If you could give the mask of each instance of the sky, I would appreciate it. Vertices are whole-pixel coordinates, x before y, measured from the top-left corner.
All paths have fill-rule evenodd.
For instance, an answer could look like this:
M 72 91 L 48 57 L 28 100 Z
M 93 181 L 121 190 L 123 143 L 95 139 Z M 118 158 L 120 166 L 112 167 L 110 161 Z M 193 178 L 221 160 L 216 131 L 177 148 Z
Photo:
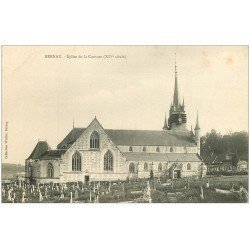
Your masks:
M 213 129 L 223 134 L 233 131 L 248 131 L 248 46 L 242 46 L 3 46 L 2 55 L 2 162 L 19 163 L 23 164 L 39 140 L 46 140 L 53 149 L 69 133 L 73 126 L 73 119 L 75 127 L 87 127 L 95 116 L 105 129 L 128 129 L 161 130 L 163 126 L 165 112 L 168 114 L 170 104 L 173 99 L 175 55 L 176 54 L 179 93 L 181 102 L 184 96 L 187 116 L 187 128 L 194 126 L 197 112 L 199 112 L 199 120 L 202 136 Z M 57 55 L 61 58 L 48 58 L 47 55 Z

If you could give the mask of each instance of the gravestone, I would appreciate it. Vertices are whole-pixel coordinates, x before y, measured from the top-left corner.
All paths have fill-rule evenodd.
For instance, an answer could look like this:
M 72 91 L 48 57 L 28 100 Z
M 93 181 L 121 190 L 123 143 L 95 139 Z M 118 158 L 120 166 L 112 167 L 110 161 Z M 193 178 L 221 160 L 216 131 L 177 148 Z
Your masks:
M 204 199 L 203 188 L 204 187 L 200 186 L 200 198 L 203 199 Z
M 25 191 L 23 191 L 22 194 L 21 202 L 24 203 L 25 201 Z
M 40 188 L 38 192 L 39 192 L 39 202 L 43 201 L 43 197 L 41 193 Z
M 206 184 L 206 186 L 208 189 L 210 184 L 209 183 L 209 179 Z
M 73 199 L 72 192 L 70 192 L 70 203 L 73 203 Z
M 76 188 L 75 193 L 75 200 L 78 199 L 78 192 Z

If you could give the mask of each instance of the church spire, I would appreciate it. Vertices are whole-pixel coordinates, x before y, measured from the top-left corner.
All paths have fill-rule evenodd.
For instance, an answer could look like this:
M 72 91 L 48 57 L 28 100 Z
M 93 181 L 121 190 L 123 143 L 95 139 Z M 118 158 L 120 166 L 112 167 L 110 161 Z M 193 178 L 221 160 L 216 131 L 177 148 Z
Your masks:
M 175 54 L 175 83 L 174 92 L 173 105 L 177 108 L 179 105 L 179 97 L 178 88 L 177 77 L 177 73 L 176 58 L 176 52 Z
M 196 123 L 195 130 L 200 130 L 199 122 L 198 115 L 198 111 L 197 109 L 197 114 Z
M 166 111 L 165 113 L 165 118 L 164 123 L 163 130 L 167 130 L 168 129 L 166 115 Z
M 74 128 L 74 116 L 73 118 L 73 130 Z

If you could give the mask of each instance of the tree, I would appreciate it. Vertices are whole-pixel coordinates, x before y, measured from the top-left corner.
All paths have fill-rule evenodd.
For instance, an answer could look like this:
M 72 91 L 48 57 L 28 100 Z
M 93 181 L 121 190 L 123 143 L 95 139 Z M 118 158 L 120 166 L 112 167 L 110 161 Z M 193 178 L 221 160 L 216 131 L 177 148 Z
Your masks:
M 153 180 L 154 179 L 154 175 L 153 170 L 150 170 L 150 179 Z
M 211 130 L 211 132 L 206 134 L 206 135 L 201 138 L 201 154 L 204 155 L 212 156 L 216 156 L 220 154 L 228 154 L 230 153 L 234 155 L 233 159 L 232 160 L 233 165 L 237 164 L 239 159 L 241 158 L 245 160 L 248 160 L 248 133 L 244 131 L 236 132 L 228 131 L 230 132 L 222 136 L 221 134 L 216 132 L 215 130 Z

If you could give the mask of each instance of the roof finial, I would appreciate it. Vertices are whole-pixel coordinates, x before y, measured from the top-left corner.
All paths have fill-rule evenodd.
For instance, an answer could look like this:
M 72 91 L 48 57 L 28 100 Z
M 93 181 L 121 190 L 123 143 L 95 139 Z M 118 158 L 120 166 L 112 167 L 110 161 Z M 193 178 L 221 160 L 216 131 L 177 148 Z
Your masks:
M 175 53 L 175 76 L 177 76 L 177 71 L 176 58 L 176 51 Z
M 183 98 L 183 102 L 182 106 L 184 107 L 185 106 L 184 101 L 184 96 Z
M 73 130 L 74 128 L 74 116 L 73 118 Z
M 197 114 L 196 123 L 195 130 L 200 130 L 199 122 L 198 115 L 198 111 L 197 109 Z
M 167 130 L 168 129 L 167 124 L 166 115 L 166 111 L 165 114 L 165 118 L 164 123 L 163 130 Z
M 177 73 L 176 58 L 176 52 L 175 55 L 175 82 L 174 93 L 173 100 L 173 104 L 177 109 L 179 106 L 179 97 L 178 88 L 177 77 Z

